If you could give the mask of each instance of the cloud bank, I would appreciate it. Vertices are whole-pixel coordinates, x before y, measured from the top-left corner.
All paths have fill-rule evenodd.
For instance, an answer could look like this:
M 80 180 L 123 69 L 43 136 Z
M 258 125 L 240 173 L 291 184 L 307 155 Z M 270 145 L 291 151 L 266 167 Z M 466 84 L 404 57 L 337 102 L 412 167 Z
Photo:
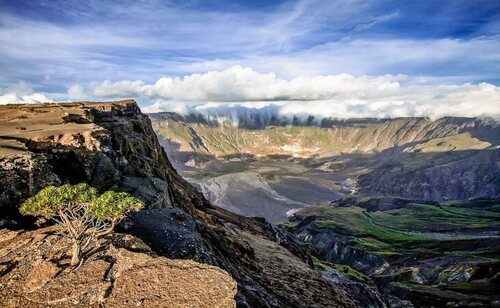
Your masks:
M 147 84 L 142 81 L 124 81 L 114 82 L 106 81 L 92 88 L 92 94 L 99 97 L 131 97 L 154 98 L 166 100 L 187 101 L 216 101 L 220 102 L 253 101 L 300 100 L 304 101 L 326 99 L 334 97 L 356 93 L 362 96 L 367 92 L 380 93 L 392 92 L 397 89 L 402 76 L 360 77 L 356 78 L 347 74 L 304 77 L 300 77 L 289 80 L 277 78 L 274 73 L 262 74 L 255 71 L 250 68 L 244 68 L 240 66 L 234 66 L 222 71 L 213 71 L 202 74 L 194 74 L 179 78 L 162 77 L 153 84 Z
M 41 93 L 34 93 L 33 89 L 27 84 L 22 82 L 11 86 L 4 89 L 0 89 L 0 105 L 6 104 L 19 103 L 27 103 L 29 104 L 45 102 L 49 102 L 53 101 L 48 98 L 48 97 Z
M 69 96 L 116 98 L 134 97 L 139 99 L 156 100 L 156 102 L 143 108 L 147 112 L 172 111 L 180 113 L 199 113 L 209 115 L 229 115 L 244 112 L 271 112 L 278 115 L 287 116 L 296 115 L 303 116 L 312 115 L 318 117 L 388 117 L 423 116 L 435 118 L 445 116 L 500 116 L 500 87 L 488 83 L 445 85 L 423 83 L 403 75 L 364 76 L 356 77 L 347 74 L 306 76 L 290 79 L 280 79 L 273 73 L 262 74 L 251 69 L 239 66 L 234 66 L 225 70 L 189 75 L 182 77 L 162 77 L 152 84 L 139 80 L 133 81 L 126 80 L 115 82 L 106 81 L 86 88 L 74 84 L 68 91 Z

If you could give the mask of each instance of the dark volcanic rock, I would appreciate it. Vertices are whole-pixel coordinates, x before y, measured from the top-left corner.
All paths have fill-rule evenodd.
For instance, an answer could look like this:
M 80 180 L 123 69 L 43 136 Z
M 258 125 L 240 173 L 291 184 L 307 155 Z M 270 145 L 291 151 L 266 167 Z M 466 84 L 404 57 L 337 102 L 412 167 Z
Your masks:
M 322 271 L 323 277 L 335 284 L 347 289 L 351 292 L 358 295 L 357 296 L 359 300 L 357 304 L 361 307 L 385 307 L 385 303 L 380 294 L 375 286 L 369 286 L 363 283 L 358 282 L 350 279 L 346 277 L 346 275 L 334 269 L 327 269 L 329 270 Z
M 326 261 L 337 264 L 343 264 L 351 266 L 367 274 L 372 274 L 381 270 L 388 265 L 387 261 L 382 257 L 353 248 L 353 243 L 351 238 L 343 235 L 336 234 L 327 230 L 319 230 L 315 228 L 306 228 L 296 233 L 296 237 L 301 240 L 306 242 L 310 245 L 311 253 L 316 256 Z
M 359 176 L 358 183 L 361 188 L 360 193 L 394 196 L 427 201 L 465 200 L 482 198 L 489 199 L 500 199 L 500 149 L 492 149 L 436 153 L 431 157 L 427 154 L 396 155 L 386 162 L 376 167 L 373 171 Z M 399 162 L 412 160 L 417 163 L 413 165 Z
M 193 218 L 181 209 L 177 208 L 166 208 L 164 209 L 158 209 L 144 210 L 133 214 L 131 218 L 133 222 L 134 226 L 129 232 L 136 235 L 142 239 L 148 244 L 153 247 L 157 247 L 157 252 L 170 258 L 190 258 L 198 260 L 206 259 L 206 256 L 202 256 L 203 252 L 199 251 L 202 246 L 201 239 L 196 231 L 196 226 Z
M 28 196 L 35 193 L 44 187 L 52 185 L 57 185 L 61 184 L 60 179 L 52 172 L 51 168 L 48 164 L 45 156 L 33 153 L 4 157 L 0 157 L 0 210 L 3 217 L 18 217 L 17 205 Z

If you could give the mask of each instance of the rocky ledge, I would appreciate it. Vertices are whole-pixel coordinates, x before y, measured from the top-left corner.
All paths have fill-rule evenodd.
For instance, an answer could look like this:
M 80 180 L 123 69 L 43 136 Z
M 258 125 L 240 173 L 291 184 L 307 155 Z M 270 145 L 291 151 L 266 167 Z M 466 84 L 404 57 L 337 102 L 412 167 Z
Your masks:
M 169 176 L 170 165 L 157 140 L 147 116 L 142 114 L 134 101 L 122 101 L 106 103 L 72 103 L 25 105 L 8 105 L 0 107 L 0 207 L 5 215 L 16 216 L 18 203 L 47 185 L 58 185 L 62 183 L 72 183 L 87 182 L 100 190 L 117 189 L 133 193 L 147 202 L 149 207 L 170 207 L 169 189 L 167 183 Z
M 130 235 L 116 234 L 103 243 L 102 247 L 76 270 L 69 265 L 67 254 L 71 243 L 57 234 L 55 226 L 34 231 L 18 231 L 0 230 L 0 295 L 3 307 L 158 307 L 235 307 L 236 282 L 224 271 L 216 267 L 202 264 L 189 260 L 174 260 L 157 256 L 140 240 Z

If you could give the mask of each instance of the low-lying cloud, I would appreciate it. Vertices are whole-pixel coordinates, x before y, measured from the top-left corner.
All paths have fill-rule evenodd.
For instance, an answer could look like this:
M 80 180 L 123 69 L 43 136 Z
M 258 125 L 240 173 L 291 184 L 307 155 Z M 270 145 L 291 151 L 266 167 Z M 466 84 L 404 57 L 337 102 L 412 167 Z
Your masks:
M 418 116 L 437 118 L 445 116 L 464 116 L 468 117 L 487 116 L 500 117 L 500 87 L 487 83 L 467 83 L 455 85 L 428 83 L 403 75 L 364 76 L 358 77 L 346 74 L 304 76 L 291 79 L 278 78 L 274 73 L 260 73 L 252 69 L 239 66 L 234 66 L 226 70 L 188 75 L 184 77 L 163 77 L 151 84 L 140 80 L 132 81 L 125 80 L 116 82 L 106 81 L 88 86 L 74 85 L 68 88 L 67 97 L 72 100 L 95 100 L 129 98 L 137 99 L 145 112 L 153 112 L 170 111 L 182 114 L 199 114 L 208 117 L 225 117 L 237 123 L 243 117 L 286 118 L 315 116 L 316 120 L 327 117 L 340 118 L 363 117 L 376 117 L 380 118 Z M 50 101 L 49 97 L 41 93 L 36 93 L 24 82 L 0 91 L 0 104 L 20 102 L 31 103 Z M 141 100 L 154 103 L 141 104 Z
M 148 84 L 142 81 L 121 81 L 115 82 L 105 81 L 86 89 L 76 85 L 71 88 L 83 96 L 85 92 L 95 97 L 114 98 L 134 97 L 140 99 L 156 100 L 156 102 L 143 108 L 147 112 L 172 111 L 180 113 L 198 113 L 208 115 L 224 115 L 230 117 L 238 113 L 265 112 L 283 116 L 303 116 L 312 115 L 316 117 L 389 117 L 422 116 L 435 118 L 445 116 L 496 116 L 500 114 L 500 87 L 487 83 L 451 85 L 428 84 L 419 82 L 402 75 L 367 76 L 355 77 L 347 74 L 331 75 L 307 76 L 287 80 L 279 78 L 273 73 L 264 74 L 237 65 L 222 71 L 213 71 L 202 74 L 194 74 L 179 78 L 163 77 L 153 84 Z
M 45 102 L 49 102 L 53 101 L 48 98 L 48 97 L 41 93 L 35 93 L 31 87 L 27 84 L 22 82 L 11 86 L 4 89 L 0 89 L 0 105 L 6 104 L 19 103 L 29 103 L 29 104 Z
M 155 84 L 147 84 L 142 81 L 121 81 L 115 82 L 105 81 L 91 89 L 94 96 L 105 97 L 130 97 L 153 98 L 166 100 L 185 101 L 212 101 L 223 102 L 256 101 L 298 100 L 306 101 L 328 99 L 344 95 L 357 95 L 362 97 L 371 93 L 391 93 L 400 87 L 399 82 L 403 77 L 388 75 L 377 77 L 356 77 L 346 74 L 319 76 L 300 77 L 288 80 L 278 78 L 274 73 L 261 74 L 251 69 L 238 66 L 234 66 L 222 71 L 213 71 L 201 74 L 194 74 L 179 78 L 161 77 Z

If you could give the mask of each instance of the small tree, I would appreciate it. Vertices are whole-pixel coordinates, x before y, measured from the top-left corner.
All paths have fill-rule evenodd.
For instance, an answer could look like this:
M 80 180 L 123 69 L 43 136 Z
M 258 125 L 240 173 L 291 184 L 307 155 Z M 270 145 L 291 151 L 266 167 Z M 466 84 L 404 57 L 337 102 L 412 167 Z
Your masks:
M 96 189 L 84 183 L 75 185 L 63 185 L 58 187 L 50 186 L 43 189 L 34 196 L 25 201 L 20 208 L 21 214 L 26 215 L 42 216 L 48 219 L 52 219 L 63 226 L 62 234 L 68 237 L 72 242 L 72 256 L 71 265 L 75 266 L 80 264 L 82 252 L 86 251 L 89 245 L 97 242 L 98 238 L 111 233 L 117 222 L 119 222 L 128 211 L 136 211 L 144 206 L 140 200 L 130 196 L 128 193 L 120 192 L 108 191 L 100 195 Z

